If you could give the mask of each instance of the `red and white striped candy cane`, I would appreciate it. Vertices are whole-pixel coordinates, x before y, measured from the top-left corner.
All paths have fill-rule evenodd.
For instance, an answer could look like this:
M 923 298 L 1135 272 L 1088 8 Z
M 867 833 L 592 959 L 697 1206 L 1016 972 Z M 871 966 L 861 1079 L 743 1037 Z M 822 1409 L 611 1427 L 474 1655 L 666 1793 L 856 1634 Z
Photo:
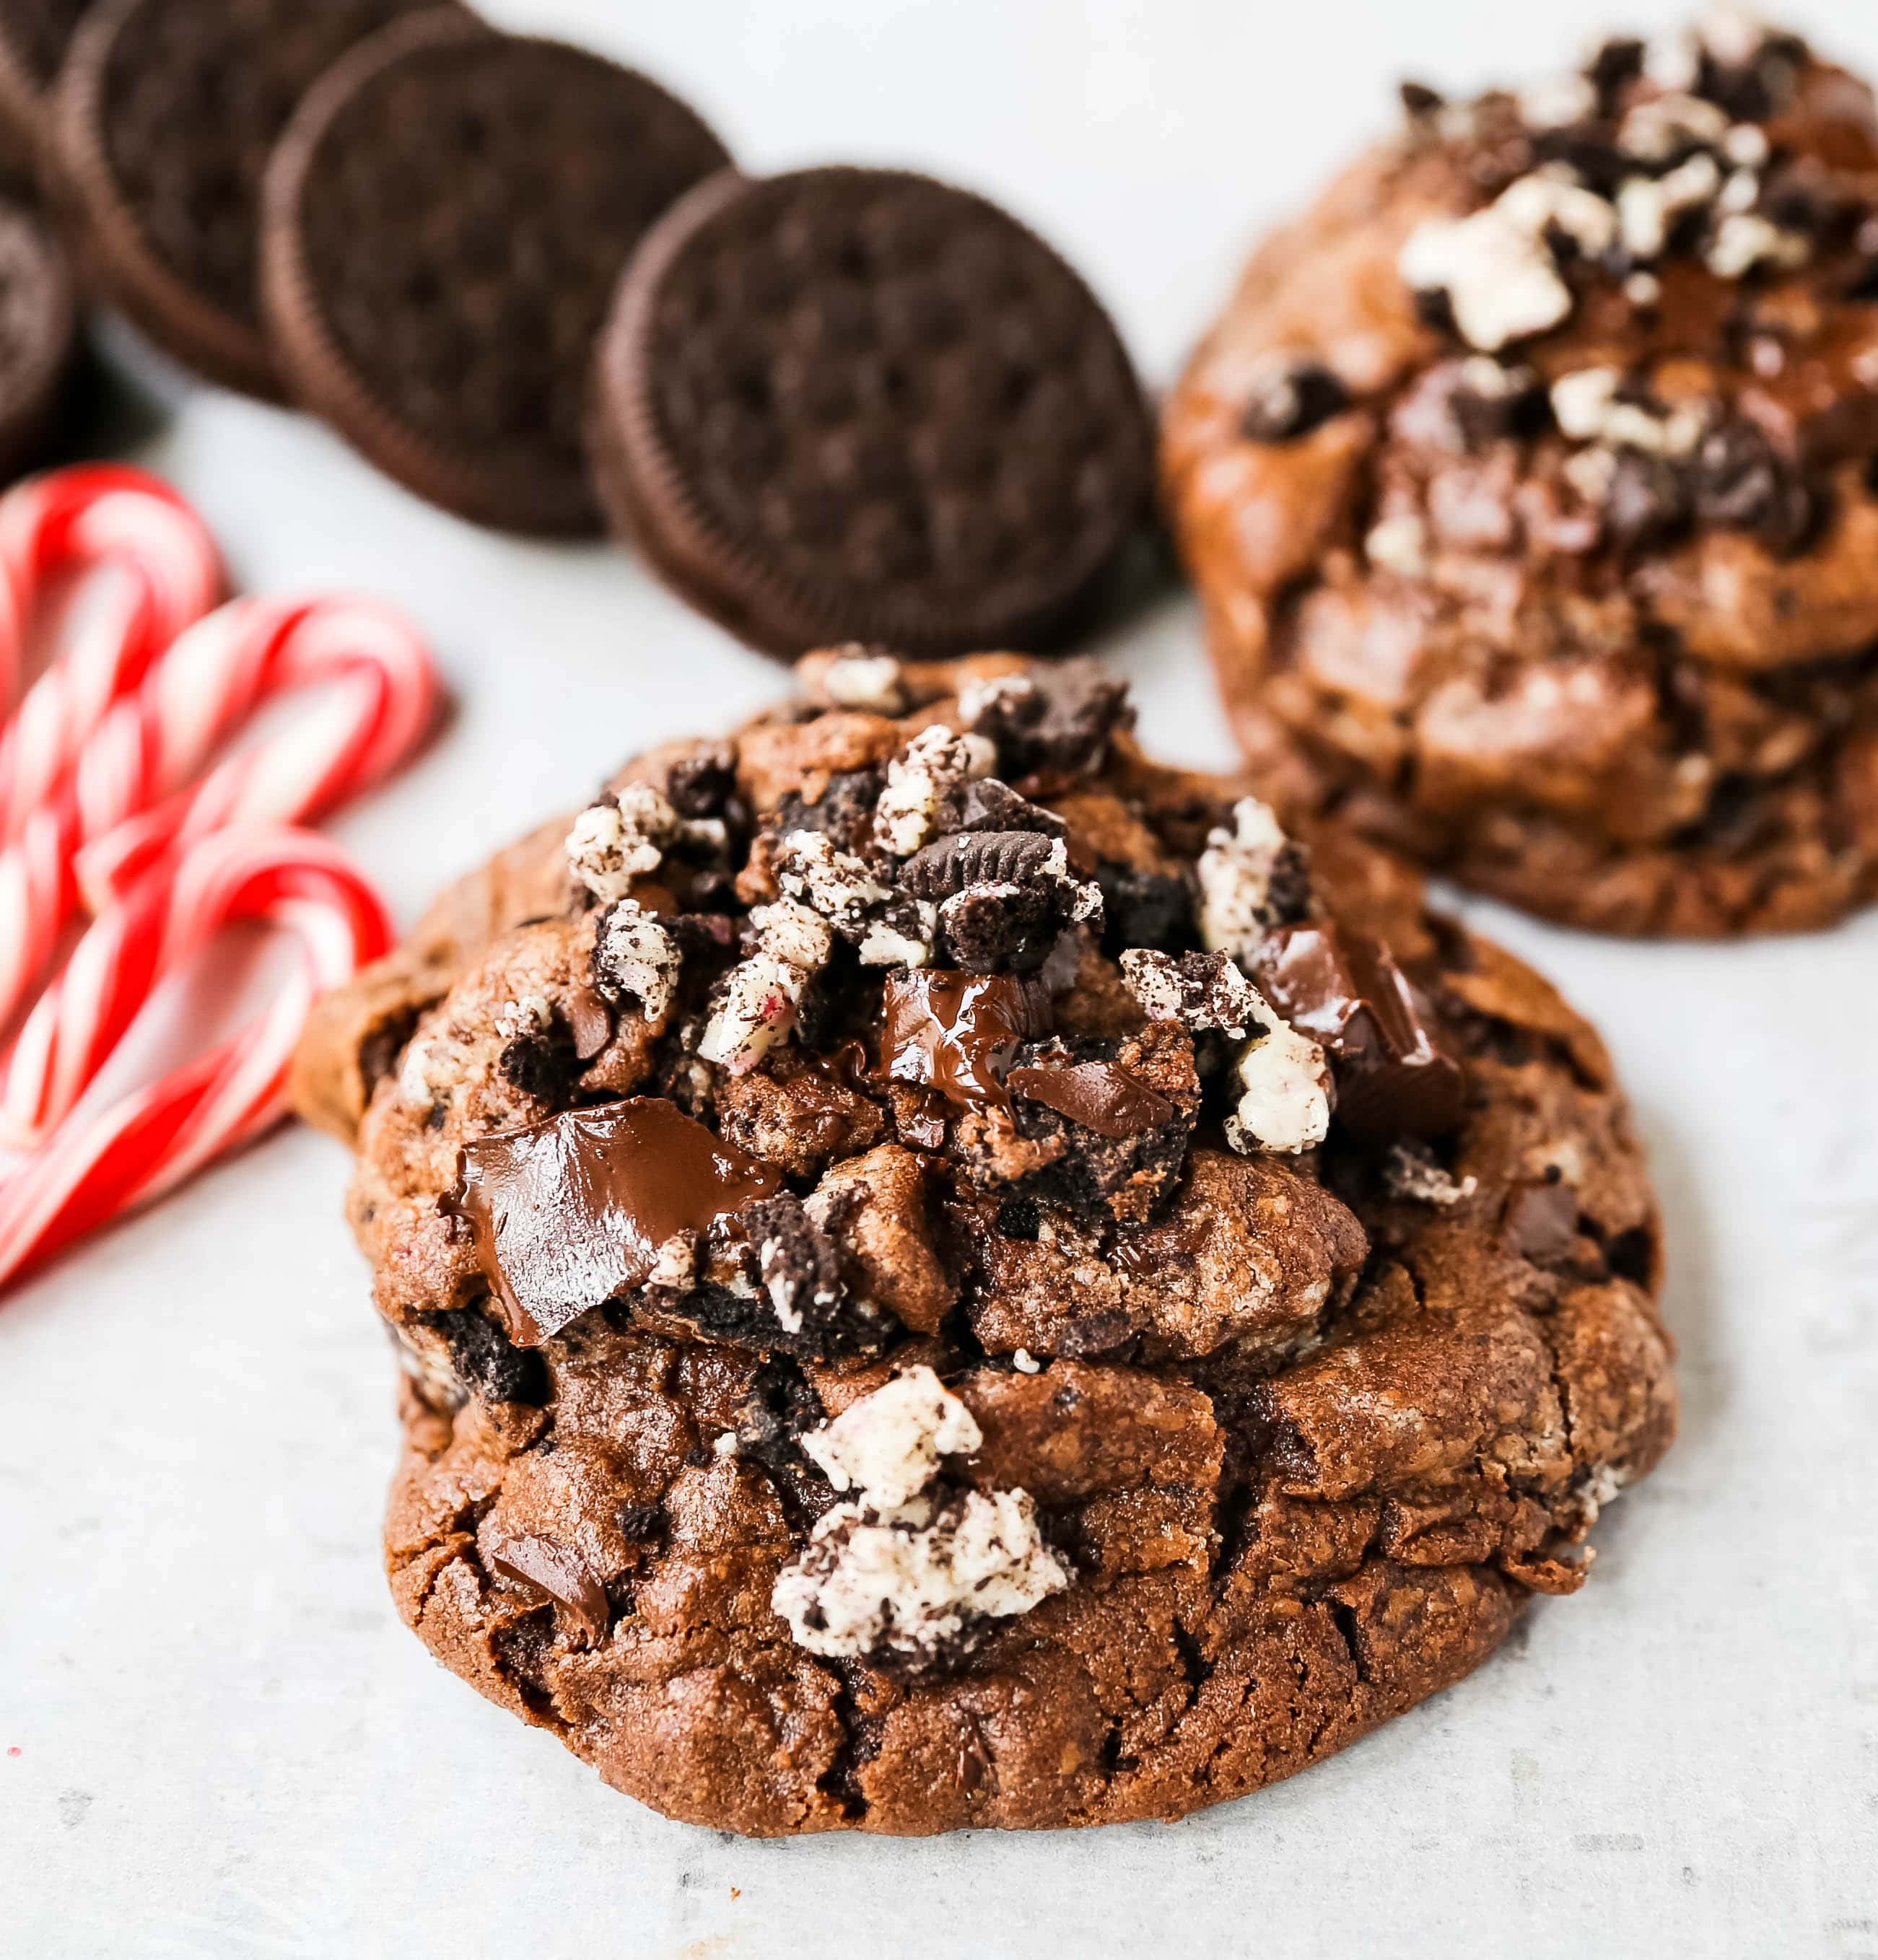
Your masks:
M 101 910 L 171 850 L 224 826 L 299 822 L 328 811 L 386 775 L 417 746 L 434 718 L 439 695 L 436 673 L 424 641 L 396 612 L 363 599 L 334 598 L 287 602 L 243 598 L 230 603 L 179 635 L 135 695 L 119 702 L 84 746 L 56 798 L 0 855 L 0 1027 L 17 1011 L 81 897 Z M 217 748 L 263 704 L 291 690 L 334 682 L 334 698 L 193 781 Z
M 156 981 L 234 918 L 262 918 L 290 933 L 298 954 L 292 976 L 254 1021 L 196 1061 L 146 1089 L 114 1099 L 94 1082 L 36 1152 L 0 1182 L 0 1286 L 85 1232 L 161 1195 L 219 1156 L 253 1138 L 282 1115 L 288 1063 L 314 1001 L 391 945 L 392 925 L 371 887 L 342 851 L 310 832 L 284 829 L 212 835 L 193 842 L 148 879 L 148 904 L 139 891 L 139 915 L 173 954 L 173 963 L 150 975 Z M 128 957 L 128 944 L 109 921 L 92 928 Z
M 116 464 L 67 468 L 25 481 L 0 497 L 0 713 L 15 702 L 24 682 L 30 638 L 43 601 L 61 581 L 107 568 L 115 582 L 69 622 L 64 645 L 0 730 L 0 840 L 16 838 L 116 700 L 135 687 L 177 633 L 214 606 L 223 586 L 220 555 L 199 517 L 172 488 L 142 471 Z
M 158 987 L 230 923 L 268 915 L 273 906 L 305 888 L 315 897 L 328 897 L 352 872 L 350 861 L 337 848 L 312 833 L 249 828 L 213 832 L 139 880 L 123 902 L 107 907 L 81 938 L 62 971 L 37 1001 L 0 1072 L 0 1141 L 26 1148 L 62 1118 L 94 1080 Z M 294 840 L 295 855 L 283 858 L 282 835 Z

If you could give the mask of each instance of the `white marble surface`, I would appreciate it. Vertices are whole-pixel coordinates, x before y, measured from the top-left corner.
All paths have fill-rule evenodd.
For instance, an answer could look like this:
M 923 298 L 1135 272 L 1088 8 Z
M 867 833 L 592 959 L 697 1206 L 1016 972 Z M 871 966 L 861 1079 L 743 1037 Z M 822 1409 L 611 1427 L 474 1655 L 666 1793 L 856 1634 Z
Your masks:
M 1449 1694 L 1295 1782 L 1183 1825 L 1054 1838 L 749 1844 L 663 1822 L 436 1668 L 393 1617 L 378 1567 L 378 1509 L 391 1459 L 390 1369 L 339 1212 L 341 1154 L 313 1135 L 285 1133 L 0 1302 L 0 1952 L 14 1960 L 154 1955 L 753 1956 L 1110 1954 L 1878 1955 L 1878 1616 L 1872 1410 L 1878 1386 L 1878 916 L 1820 938 L 1716 950 L 1607 944 L 1482 910 L 1606 1026 L 1634 1093 L 1666 1201 L 1686 1427 L 1668 1465 L 1600 1528 L 1596 1576 L 1575 1601 L 1539 1603 L 1503 1656 Z M 1224 288 L 1238 246 L 1386 111 L 1388 80 L 1404 67 L 1457 81 L 1541 65 L 1599 22 L 1596 5 L 1268 0 L 703 0 L 629 10 L 618 0 L 507 0 L 506 21 L 562 30 L 638 60 L 695 97 L 753 166 L 839 158 L 912 161 L 999 194 L 1069 250 L 1117 310 L 1149 373 L 1163 380 Z M 527 546 L 477 533 L 414 504 L 308 423 L 170 380 L 166 419 L 133 452 L 196 496 L 253 587 L 352 582 L 406 603 L 432 632 L 463 705 L 454 728 L 420 768 L 341 825 L 408 918 L 434 882 L 576 795 L 629 748 L 736 715 L 778 689 L 780 675 L 683 611 L 619 552 Z M 1224 760 L 1188 603 L 1172 600 L 1112 648 L 1141 686 L 1148 734 L 1183 759 Z M 1878 60 L 1878 11 L 1819 0 L 1807 24 Z

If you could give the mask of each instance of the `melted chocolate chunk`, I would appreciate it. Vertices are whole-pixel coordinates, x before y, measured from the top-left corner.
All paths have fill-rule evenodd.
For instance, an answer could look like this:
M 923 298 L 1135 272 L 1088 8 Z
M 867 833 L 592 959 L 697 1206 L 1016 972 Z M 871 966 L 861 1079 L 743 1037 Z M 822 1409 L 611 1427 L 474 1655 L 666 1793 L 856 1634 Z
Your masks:
M 1455 1127 L 1463 1114 L 1464 1077 L 1460 1064 L 1439 1045 L 1418 997 L 1389 951 L 1371 940 L 1328 922 L 1284 926 L 1267 941 L 1259 956 L 1259 978 L 1267 995 L 1295 1028 L 1321 1043 L 1332 1058 L 1338 1088 L 1337 1117 L 1350 1130 L 1362 1135 L 1439 1134 Z
M 1570 1255 L 1577 1243 L 1579 1205 L 1577 1192 L 1555 1173 L 1545 1179 L 1520 1180 L 1510 1188 L 1501 1212 L 1501 1230 L 1507 1243 L 1520 1255 L 1539 1264 L 1555 1262 Z
M 576 1059 L 584 1064 L 591 1062 L 602 1053 L 613 1038 L 615 1024 L 612 1007 L 594 989 L 584 985 L 576 988 L 566 1003 L 566 1013 Z
M 611 1608 L 605 1589 L 574 1550 L 545 1537 L 527 1534 L 511 1539 L 489 1561 L 495 1573 L 533 1587 L 546 1595 L 571 1620 L 578 1646 L 593 1647 L 604 1640 L 611 1624 Z
M 1177 1114 L 1173 1104 L 1112 1063 L 1095 1061 L 1058 1068 L 1023 1067 L 1011 1070 L 1006 1079 L 1010 1092 L 1048 1107 L 1085 1128 L 1111 1139 L 1132 1137 L 1173 1121 Z
M 641 1284 L 652 1270 L 660 1246 L 676 1233 L 706 1232 L 778 1189 L 781 1176 L 660 1099 L 639 1098 L 572 1112 L 464 1146 L 448 1210 L 470 1221 L 480 1262 L 516 1342 L 536 1347 L 581 1313 Z
M 1009 1106 L 1002 1077 L 1022 1042 L 1046 1032 L 1051 1022 L 1049 997 L 1039 984 L 1012 976 L 926 969 L 890 972 L 886 985 L 882 1071 L 890 1080 L 925 1087 L 962 1109 L 982 1104 Z
M 1245 406 L 1240 424 L 1242 433 L 1250 441 L 1273 445 L 1300 439 L 1349 407 L 1352 397 L 1339 377 L 1322 363 L 1300 360 L 1264 376 Z

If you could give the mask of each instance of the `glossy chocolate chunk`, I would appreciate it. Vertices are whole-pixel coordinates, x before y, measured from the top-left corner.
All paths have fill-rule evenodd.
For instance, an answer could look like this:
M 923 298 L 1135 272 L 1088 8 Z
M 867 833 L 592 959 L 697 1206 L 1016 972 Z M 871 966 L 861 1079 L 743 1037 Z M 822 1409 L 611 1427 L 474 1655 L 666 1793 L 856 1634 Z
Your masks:
M 1042 1104 L 1076 1123 L 1109 1138 L 1135 1136 L 1172 1121 L 1177 1113 L 1173 1104 L 1139 1080 L 1112 1063 L 1097 1061 L 1058 1068 L 1022 1068 L 1011 1070 L 1005 1082 L 1010 1093 Z
M 549 1538 L 526 1534 L 511 1540 L 489 1562 L 497 1573 L 527 1583 L 547 1594 L 569 1617 L 582 1644 L 590 1647 L 603 1640 L 610 1626 L 610 1606 L 604 1589 L 575 1551 Z
M 613 1010 L 608 1002 L 594 988 L 584 985 L 575 989 L 568 1001 L 565 1010 L 576 1059 L 584 1064 L 597 1058 L 612 1039 L 615 1025 Z
M 1309 921 L 1283 928 L 1268 940 L 1259 957 L 1259 983 L 1291 1025 L 1321 1044 L 1332 1058 L 1338 1090 L 1337 1115 L 1347 1128 L 1361 1135 L 1439 1134 L 1456 1127 L 1462 1112 L 1464 1077 L 1460 1063 L 1440 1046 L 1414 988 L 1388 951 L 1364 937 L 1326 921 Z
M 1509 1188 L 1501 1214 L 1500 1229 L 1514 1252 L 1540 1263 L 1562 1258 L 1572 1251 L 1577 1237 L 1580 1206 L 1577 1193 L 1572 1186 L 1555 1176 L 1549 1179 L 1519 1180 Z
M 895 971 L 886 982 L 882 1070 L 890 1080 L 926 1087 L 961 1108 L 985 1103 L 1008 1106 L 1002 1077 L 1021 1042 L 1048 1032 L 1050 1018 L 1048 995 L 1039 984 L 1008 975 L 981 975 L 943 969 Z
M 517 1131 L 466 1144 L 448 1208 L 470 1223 L 480 1262 L 515 1342 L 537 1346 L 582 1312 L 641 1283 L 652 1270 L 660 1246 L 677 1233 L 705 1232 L 779 1188 L 781 1175 L 660 1099 L 641 1098 L 565 1112 Z

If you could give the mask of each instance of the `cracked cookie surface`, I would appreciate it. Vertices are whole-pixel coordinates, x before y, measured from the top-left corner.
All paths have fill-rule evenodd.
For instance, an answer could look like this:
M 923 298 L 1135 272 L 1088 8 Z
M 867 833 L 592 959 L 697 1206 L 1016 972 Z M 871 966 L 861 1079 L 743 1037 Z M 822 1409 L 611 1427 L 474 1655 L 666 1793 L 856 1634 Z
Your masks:
M 358 1147 L 349 1211 L 403 1363 L 404 1451 L 386 1530 L 399 1610 L 446 1666 L 670 1815 L 746 1833 L 1049 1827 L 1182 1815 L 1295 1772 L 1459 1678 L 1492 1651 L 1531 1594 L 1576 1589 L 1599 1507 L 1657 1463 L 1675 1428 L 1654 1195 L 1602 1042 L 1539 977 L 1424 906 L 1412 873 L 1333 832 L 1291 835 L 1230 784 L 1155 767 L 1134 746 L 1121 687 L 1092 664 L 921 663 L 849 650 L 804 662 L 801 695 L 726 740 L 666 746 L 628 766 L 590 810 L 549 827 L 444 898 L 406 947 L 323 1007 L 299 1062 L 301 1108 Z M 961 892 L 974 895 L 969 931 L 944 918 Z
M 1466 103 L 1405 88 L 1404 129 L 1354 163 L 1305 216 L 1265 243 L 1168 406 L 1161 458 L 1168 508 L 1205 603 L 1215 670 L 1256 781 L 1288 811 L 1323 810 L 1500 897 L 1566 921 L 1617 932 L 1707 936 L 1817 927 L 1878 895 L 1878 120 L 1869 89 L 1799 43 L 1719 8 L 1694 33 L 1608 42 L 1583 71 Z

